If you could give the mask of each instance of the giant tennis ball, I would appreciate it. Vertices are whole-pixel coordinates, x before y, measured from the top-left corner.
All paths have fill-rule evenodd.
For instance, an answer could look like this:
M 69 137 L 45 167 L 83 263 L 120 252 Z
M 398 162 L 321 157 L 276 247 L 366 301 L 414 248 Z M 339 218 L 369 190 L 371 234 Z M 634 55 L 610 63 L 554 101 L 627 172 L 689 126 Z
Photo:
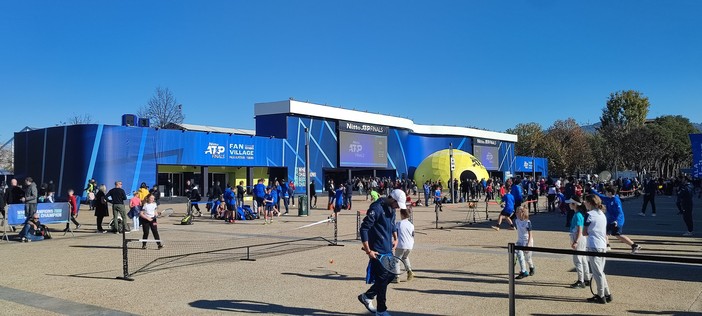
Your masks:
M 450 174 L 450 157 L 448 148 L 433 153 L 424 159 L 417 168 L 414 174 L 415 181 L 419 184 L 423 183 L 428 180 L 436 181 L 441 180 L 443 187 L 447 189 L 447 184 Z M 488 172 L 479 159 L 464 151 L 453 149 L 453 155 L 455 163 L 454 178 L 461 180 L 467 178 L 471 178 L 479 180 L 489 178 Z

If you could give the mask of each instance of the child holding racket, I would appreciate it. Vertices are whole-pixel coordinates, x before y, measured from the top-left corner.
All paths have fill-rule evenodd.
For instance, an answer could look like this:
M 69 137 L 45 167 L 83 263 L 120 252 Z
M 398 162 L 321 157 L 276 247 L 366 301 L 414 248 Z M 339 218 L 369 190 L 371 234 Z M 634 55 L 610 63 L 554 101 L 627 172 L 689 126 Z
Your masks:
M 515 221 L 515 225 L 517 229 L 517 233 L 518 237 L 516 245 L 533 247 L 532 225 L 529 219 L 529 211 L 523 206 L 519 206 L 517 213 L 517 217 Z M 532 252 L 530 251 L 525 252 L 518 249 L 517 255 L 520 266 L 520 273 L 515 279 L 522 279 L 528 276 L 533 276 L 535 272 L 535 268 L 532 259 Z M 527 263 L 528 263 L 529 268 L 528 272 L 526 267 Z
M 414 227 L 413 223 L 409 221 L 409 210 L 405 209 L 400 209 L 401 217 L 401 221 L 396 223 L 398 239 L 398 244 L 395 250 L 395 256 L 401 258 L 405 263 L 407 270 L 407 281 L 411 281 L 414 277 L 409 258 L 408 258 L 414 244 Z M 398 283 L 400 278 L 395 276 L 394 283 Z

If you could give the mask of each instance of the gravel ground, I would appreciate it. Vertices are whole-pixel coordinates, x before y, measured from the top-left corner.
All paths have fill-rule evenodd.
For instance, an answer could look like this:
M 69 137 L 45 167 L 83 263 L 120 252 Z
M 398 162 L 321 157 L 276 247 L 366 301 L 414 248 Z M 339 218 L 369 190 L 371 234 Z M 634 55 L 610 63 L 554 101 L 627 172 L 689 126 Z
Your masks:
M 158 251 L 151 243 L 149 249 L 141 250 L 138 243 L 130 243 L 130 271 L 136 271 L 133 282 L 114 279 L 122 273 L 122 251 L 120 235 L 95 233 L 94 218 L 85 205 L 79 220 L 84 226 L 72 237 L 55 231 L 53 240 L 32 243 L 0 242 L 0 263 L 4 267 L 0 283 L 1 315 L 31 314 L 104 315 L 280 314 L 286 315 L 368 315 L 355 297 L 369 287 L 363 281 L 368 260 L 356 239 L 356 211 L 342 211 L 338 225 L 338 248 L 321 239 L 296 241 L 301 238 L 320 237 L 333 241 L 333 224 L 324 223 L 301 229 L 297 227 L 325 219 L 330 213 L 325 210 L 312 210 L 309 217 L 281 216 L 270 226 L 259 220 L 227 224 L 200 216 L 192 226 L 177 225 L 185 207 L 181 205 L 161 205 L 176 209 L 175 216 L 159 219 L 159 228 L 166 247 Z M 465 204 L 446 206 L 440 214 L 439 229 L 435 229 L 433 207 L 415 207 L 416 246 L 410 257 L 417 276 L 414 281 L 391 284 L 388 294 L 389 311 L 396 315 L 507 315 L 508 302 L 507 243 L 516 241 L 516 234 L 509 230 L 495 231 L 489 228 L 494 222 L 485 221 L 484 204 L 480 203 L 477 223 L 471 225 L 472 215 Z M 675 315 L 702 315 L 702 266 L 656 263 L 622 260 L 609 260 L 605 269 L 615 301 L 606 305 L 595 305 L 584 302 L 591 294 L 588 289 L 571 289 L 567 286 L 576 279 L 570 256 L 535 253 L 534 258 L 537 274 L 517 282 L 517 313 L 521 315 L 612 315 L 635 314 Z M 658 197 L 658 217 L 638 217 L 641 199 L 627 200 L 625 233 L 644 247 L 641 254 L 702 258 L 702 238 L 680 236 L 685 227 L 674 209 L 673 197 Z M 553 213 L 533 214 L 535 246 L 565 248 L 569 246 L 564 217 Z M 628 247 L 612 239 L 613 252 L 628 253 Z M 353 210 L 365 210 L 369 203 L 356 196 Z M 696 200 L 696 226 L 702 225 L 700 202 Z M 247 255 L 245 246 L 269 244 L 250 248 L 250 257 L 257 261 L 241 261 Z M 490 206 L 490 217 L 497 217 L 497 206 Z M 127 238 L 141 238 L 140 232 L 128 234 Z

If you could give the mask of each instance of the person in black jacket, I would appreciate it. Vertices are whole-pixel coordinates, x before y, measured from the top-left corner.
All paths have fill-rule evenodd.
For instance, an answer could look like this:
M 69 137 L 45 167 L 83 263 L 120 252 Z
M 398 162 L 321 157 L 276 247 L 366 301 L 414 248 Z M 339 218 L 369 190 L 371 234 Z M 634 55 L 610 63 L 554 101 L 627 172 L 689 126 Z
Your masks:
M 693 236 L 693 221 L 692 214 L 693 204 L 692 200 L 693 194 L 693 190 L 690 186 L 687 178 L 682 176 L 678 179 L 680 183 L 678 187 L 676 205 L 683 216 L 683 219 L 687 227 L 687 232 L 682 235 L 684 236 Z
M 347 204 L 347 209 L 350 210 L 351 210 L 352 206 L 352 199 L 353 185 L 351 180 L 348 180 L 345 186 L 345 194 L 344 199 Z
M 115 187 L 110 190 L 105 196 L 106 201 L 112 204 L 113 216 L 112 227 L 112 232 L 116 234 L 119 232 L 118 226 L 118 215 L 121 219 L 122 232 L 129 233 L 126 222 L 128 217 L 127 216 L 126 208 L 124 203 L 127 199 L 126 193 L 122 187 L 122 181 L 115 181 Z
M 649 202 L 651 203 L 652 211 L 652 216 L 656 217 L 656 212 L 655 197 L 658 186 L 657 182 L 653 178 L 648 178 L 646 183 L 644 185 L 644 190 L 643 203 L 641 211 L 638 216 L 645 216 L 646 209 Z
M 202 197 L 199 192 L 199 188 L 196 184 L 195 186 L 193 186 L 189 193 L 190 193 L 189 198 L 192 208 L 195 208 L 199 214 L 198 217 L 201 216 L 201 210 L 200 210 L 198 202 L 200 202 L 202 198 Z

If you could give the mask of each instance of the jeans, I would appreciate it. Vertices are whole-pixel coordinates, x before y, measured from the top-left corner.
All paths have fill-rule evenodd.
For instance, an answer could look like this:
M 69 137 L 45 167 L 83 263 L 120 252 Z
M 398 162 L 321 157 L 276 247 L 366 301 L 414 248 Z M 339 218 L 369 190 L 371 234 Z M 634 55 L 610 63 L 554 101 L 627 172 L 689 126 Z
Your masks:
M 593 273 L 593 277 L 597 285 L 597 296 L 604 297 L 611 294 L 604 271 L 605 263 L 606 261 L 604 257 L 588 256 L 588 261 Z M 604 253 L 607 249 L 597 248 L 589 248 L 588 246 L 587 251 Z
M 529 268 L 533 268 L 534 266 L 532 258 L 532 251 L 526 251 L 518 250 L 516 253 L 520 267 L 521 273 L 528 273 L 527 264 Z M 516 244 L 520 246 L 526 246 L 533 247 L 533 239 L 527 243 L 518 241 Z
M 22 239 L 22 237 L 32 241 L 39 241 L 44 239 L 44 237 L 42 236 L 36 236 L 33 231 L 34 230 L 30 230 L 31 225 L 29 224 L 25 224 L 22 230 L 19 235 Z
M 135 215 L 137 216 L 132 217 L 132 222 L 133 224 L 132 231 L 138 231 L 138 227 L 140 226 L 140 220 L 139 215 Z
M 645 213 L 647 206 L 649 202 L 651 203 L 652 211 L 653 214 L 657 214 L 656 213 L 655 196 L 652 194 L 645 194 L 643 198 L 643 203 L 641 211 L 643 213 Z
M 284 197 L 283 200 L 284 204 L 283 202 L 285 209 L 285 213 L 288 213 L 289 209 L 290 199 L 289 197 Z
M 386 301 L 387 288 L 389 283 L 395 277 L 391 273 L 385 270 L 382 266 L 379 260 L 371 259 L 371 273 L 375 280 L 374 284 L 365 292 L 366 297 L 373 299 L 377 297 L 377 312 L 384 312 L 387 310 Z

